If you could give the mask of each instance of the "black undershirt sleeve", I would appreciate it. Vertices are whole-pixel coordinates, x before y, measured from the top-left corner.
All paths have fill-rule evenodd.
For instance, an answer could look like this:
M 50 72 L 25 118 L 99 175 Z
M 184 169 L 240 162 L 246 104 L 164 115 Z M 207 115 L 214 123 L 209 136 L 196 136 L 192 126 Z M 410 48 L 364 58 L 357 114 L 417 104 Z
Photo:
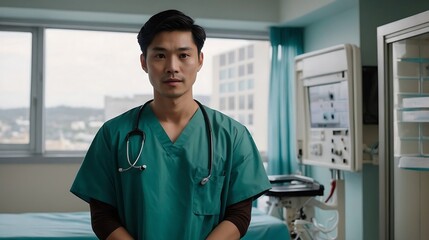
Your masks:
M 94 232 L 99 239 L 106 239 L 113 231 L 122 226 L 118 213 L 116 208 L 106 203 L 93 199 L 91 199 L 89 204 L 90 206 L 91 218 L 91 222 L 92 228 Z
M 238 229 L 240 233 L 240 236 L 243 237 L 246 233 L 250 223 L 251 217 L 252 202 L 252 198 L 248 199 L 231 205 L 226 208 L 225 216 L 224 220 L 227 220 L 233 223 Z

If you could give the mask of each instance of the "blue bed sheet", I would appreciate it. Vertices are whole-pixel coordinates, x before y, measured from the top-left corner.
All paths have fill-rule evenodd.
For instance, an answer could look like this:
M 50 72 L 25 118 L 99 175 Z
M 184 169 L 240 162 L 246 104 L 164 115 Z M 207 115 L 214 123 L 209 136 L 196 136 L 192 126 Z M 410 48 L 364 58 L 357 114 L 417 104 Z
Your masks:
M 0 239 L 21 240 L 40 239 L 47 239 L 52 240 L 57 239 L 80 240 L 96 240 L 98 239 L 92 231 L 89 212 L 72 212 L 70 213 L 32 213 L 10 214 L 0 214 Z
M 241 240 L 290 240 L 290 234 L 286 224 L 281 220 L 272 216 L 270 216 L 254 207 L 252 210 L 252 218 L 246 235 Z
M 0 214 L 0 239 L 19 240 L 39 240 L 43 239 L 50 240 L 58 239 L 73 240 L 96 240 L 97 238 L 91 228 L 89 212 L 71 212 L 69 213 L 31 213 L 9 214 Z M 254 207 L 252 211 L 252 219 L 247 233 L 243 239 L 246 240 L 290 240 L 288 229 L 285 224 L 280 220 L 267 215 Z

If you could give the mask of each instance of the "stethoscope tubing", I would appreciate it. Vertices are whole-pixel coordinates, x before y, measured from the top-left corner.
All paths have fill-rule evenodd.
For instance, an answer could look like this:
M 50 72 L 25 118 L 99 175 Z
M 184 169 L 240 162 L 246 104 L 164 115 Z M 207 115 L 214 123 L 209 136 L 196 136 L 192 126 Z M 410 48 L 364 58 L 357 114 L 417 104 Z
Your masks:
M 136 166 L 137 163 L 142 154 L 143 148 L 145 141 L 146 136 L 144 132 L 138 128 L 140 120 L 141 115 L 146 105 L 153 101 L 153 99 L 147 102 L 140 107 L 136 121 L 135 127 L 131 131 L 127 133 L 126 138 L 126 151 L 127 151 L 126 155 L 129 166 L 128 168 L 118 168 L 118 172 L 122 173 L 134 168 L 138 169 L 142 171 L 146 169 L 146 165 L 144 164 L 140 166 Z M 212 175 L 213 161 L 214 154 L 213 147 L 213 136 L 210 121 L 207 113 L 202 104 L 198 100 L 194 100 L 199 106 L 202 112 L 205 124 L 207 136 L 208 144 L 208 175 L 201 180 L 200 183 L 201 185 L 205 185 L 210 179 Z M 129 138 L 133 135 L 141 135 L 142 139 L 142 143 L 137 157 L 136 158 L 133 163 L 131 163 L 129 153 Z

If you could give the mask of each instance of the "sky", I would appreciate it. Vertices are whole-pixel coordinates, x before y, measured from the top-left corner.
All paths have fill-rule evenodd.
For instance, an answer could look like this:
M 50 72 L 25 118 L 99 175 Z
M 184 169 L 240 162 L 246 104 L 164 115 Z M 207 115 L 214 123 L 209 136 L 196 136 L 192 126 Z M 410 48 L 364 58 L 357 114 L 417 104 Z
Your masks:
M 117 33 L 93 31 L 69 30 L 48 29 L 46 33 L 45 87 L 45 105 L 49 107 L 61 105 L 76 106 L 103 107 L 104 95 L 119 97 L 131 97 L 137 94 L 152 94 L 152 89 L 146 74 L 141 68 L 139 59 L 140 50 L 134 33 Z M 29 105 L 30 80 L 30 63 L 31 37 L 28 33 L 12 34 L 0 32 L 0 108 L 24 107 Z M 208 38 L 203 48 L 204 58 L 204 64 L 198 75 L 194 88 L 194 94 L 201 94 L 210 95 L 212 91 L 211 77 L 212 73 L 212 56 L 242 46 L 248 45 L 251 41 L 243 40 L 213 39 Z

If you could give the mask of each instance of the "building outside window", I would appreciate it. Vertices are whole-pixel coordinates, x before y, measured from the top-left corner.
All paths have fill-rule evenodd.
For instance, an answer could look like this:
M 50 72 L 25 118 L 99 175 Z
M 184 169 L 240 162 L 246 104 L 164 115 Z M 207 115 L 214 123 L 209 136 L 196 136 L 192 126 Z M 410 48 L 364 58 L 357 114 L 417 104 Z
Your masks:
M 214 69 L 221 68 L 220 62 L 221 56 L 227 54 L 232 56 L 234 51 L 238 59 L 238 63 L 234 62 L 229 62 L 222 67 L 237 68 L 238 72 L 237 76 L 229 76 L 228 83 L 235 83 L 236 88 L 234 92 L 230 91 L 226 92 L 214 92 L 212 96 L 219 98 L 225 97 L 228 98 L 228 108 L 220 110 L 229 116 L 238 115 L 238 121 L 244 124 L 253 135 L 258 148 L 262 151 L 266 151 L 267 127 L 268 94 L 269 82 L 269 65 L 270 61 L 269 57 L 269 43 L 266 41 L 249 41 L 244 45 L 236 47 L 232 50 L 226 50 L 217 54 L 214 59 Z M 219 79 L 214 79 L 214 87 L 220 84 Z M 230 94 L 234 94 L 235 97 L 231 97 Z M 237 98 L 237 106 L 234 105 Z M 242 76 L 246 76 L 245 80 Z M 254 56 L 258 56 L 256 59 Z

